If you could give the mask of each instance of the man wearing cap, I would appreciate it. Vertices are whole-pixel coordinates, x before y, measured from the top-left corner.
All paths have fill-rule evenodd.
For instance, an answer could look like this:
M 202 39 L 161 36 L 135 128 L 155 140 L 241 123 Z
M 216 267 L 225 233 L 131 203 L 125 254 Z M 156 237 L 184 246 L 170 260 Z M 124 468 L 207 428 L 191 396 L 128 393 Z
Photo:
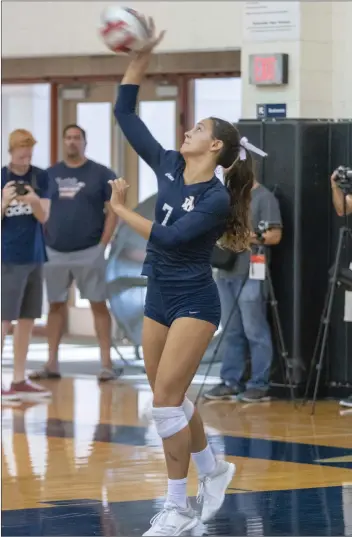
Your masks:
M 17 129 L 10 134 L 9 141 L 10 164 L 1 169 L 1 188 L 2 192 L 1 209 L 2 226 L 1 233 L 1 250 L 2 254 L 1 275 L 1 295 L 2 345 L 13 321 L 17 321 L 14 331 L 14 358 L 13 381 L 9 389 L 2 389 L 2 401 L 19 400 L 31 400 L 37 397 L 47 397 L 51 394 L 42 387 L 25 379 L 25 367 L 28 348 L 35 319 L 41 317 L 42 309 L 42 292 L 43 288 L 42 269 L 46 256 L 42 225 L 47 221 L 50 210 L 50 181 L 47 172 L 31 165 L 33 149 L 36 141 L 31 133 L 23 129 Z

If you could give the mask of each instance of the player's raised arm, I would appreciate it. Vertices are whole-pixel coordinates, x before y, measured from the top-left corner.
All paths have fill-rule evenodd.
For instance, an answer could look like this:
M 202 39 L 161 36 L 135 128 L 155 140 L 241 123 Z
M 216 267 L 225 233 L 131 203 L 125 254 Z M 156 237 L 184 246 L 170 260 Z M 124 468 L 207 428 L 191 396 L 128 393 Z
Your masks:
M 164 34 L 163 32 L 156 36 L 153 20 L 149 23 L 150 37 L 143 50 L 137 53 L 130 63 L 120 86 L 118 98 L 114 110 L 115 116 L 127 140 L 137 153 L 152 169 L 156 170 L 165 154 L 165 150 L 155 139 L 146 126 L 136 114 L 136 107 L 139 88 L 149 64 L 153 49 L 158 45 Z

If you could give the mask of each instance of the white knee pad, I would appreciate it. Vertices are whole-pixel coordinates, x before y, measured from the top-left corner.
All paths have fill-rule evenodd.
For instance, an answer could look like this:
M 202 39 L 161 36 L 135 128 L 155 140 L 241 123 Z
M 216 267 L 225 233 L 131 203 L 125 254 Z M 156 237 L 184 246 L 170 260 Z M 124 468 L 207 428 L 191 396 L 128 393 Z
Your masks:
M 194 405 L 186 396 L 183 402 L 183 409 L 188 422 L 190 422 L 193 416 L 195 407 L 194 406 Z
M 187 428 L 188 422 L 182 405 L 181 407 L 153 407 L 152 412 L 157 431 L 161 438 L 168 438 L 183 430 L 186 426 Z

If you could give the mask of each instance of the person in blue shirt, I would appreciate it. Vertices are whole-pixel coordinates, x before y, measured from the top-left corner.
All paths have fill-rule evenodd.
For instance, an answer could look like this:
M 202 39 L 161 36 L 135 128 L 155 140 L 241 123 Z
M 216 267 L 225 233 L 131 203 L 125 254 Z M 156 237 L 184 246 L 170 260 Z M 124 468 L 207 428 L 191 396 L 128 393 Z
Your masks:
M 112 189 L 111 205 L 116 214 L 136 232 L 148 240 L 147 253 L 142 273 L 148 277 L 143 334 L 143 348 L 146 371 L 154 395 L 152 413 L 158 433 L 162 439 L 169 478 L 167 499 L 163 509 L 151 522 L 151 528 L 143 535 L 180 535 L 199 525 L 199 519 L 189 505 L 186 491 L 189 462 L 191 453 L 197 467 L 200 479 L 199 499 L 203 499 L 201 521 L 208 521 L 222 505 L 227 487 L 232 480 L 235 470 L 234 464 L 224 461 L 217 461 L 207 442 L 202 421 L 192 402 L 185 396 L 204 353 L 220 323 L 220 302 L 210 263 L 212 252 L 217 240 L 224 246 L 236 251 L 248 248 L 250 242 L 249 209 L 253 179 L 252 158 L 242 145 L 238 130 L 229 122 L 216 118 L 209 118 L 199 122 L 193 129 L 186 133 L 180 152 L 165 150 L 154 138 L 135 112 L 139 86 L 149 63 L 151 52 L 161 39 L 163 34 L 157 37 L 151 21 L 149 43 L 131 62 L 124 76 L 115 108 L 115 116 L 126 138 L 138 154 L 155 172 L 158 182 L 158 192 L 154 223 L 125 207 L 126 182 L 122 179 L 111 181 Z M 214 174 L 218 164 L 225 169 L 225 187 Z
M 14 372 L 13 381 L 9 390 L 2 389 L 2 401 L 31 398 L 37 396 L 49 396 L 50 392 L 39 386 L 32 383 L 25 379 L 25 366 L 29 343 L 35 319 L 41 317 L 43 280 L 42 269 L 46 256 L 42 225 L 47 221 L 50 210 L 50 191 L 49 178 L 46 171 L 31 165 L 32 153 L 36 141 L 29 131 L 19 128 L 9 135 L 9 150 L 11 157 L 11 162 L 1 170 L 1 188 L 2 192 L 1 215 L 2 220 L 1 239 L 1 289 L 2 345 L 13 321 L 17 321 L 14 331 Z
M 47 327 L 48 331 L 49 357 L 42 370 L 31 372 L 30 379 L 60 379 L 59 364 L 59 346 L 64 330 L 70 288 L 74 280 L 81 297 L 89 301 L 93 315 L 99 345 L 102 368 L 98 374 L 99 381 L 108 381 L 116 379 L 122 371 L 114 368 L 111 356 L 111 317 L 106 303 L 107 291 L 105 276 L 105 251 L 117 226 L 117 218 L 109 206 L 111 190 L 108 180 L 116 178 L 116 173 L 107 167 L 88 158 L 86 154 L 87 141 L 86 132 L 79 125 L 69 124 L 63 129 L 63 160 L 49 168 L 48 173 L 55 187 L 52 202 L 50 217 L 45 227 L 45 238 L 48 261 L 45 265 L 44 270 L 49 307 Z

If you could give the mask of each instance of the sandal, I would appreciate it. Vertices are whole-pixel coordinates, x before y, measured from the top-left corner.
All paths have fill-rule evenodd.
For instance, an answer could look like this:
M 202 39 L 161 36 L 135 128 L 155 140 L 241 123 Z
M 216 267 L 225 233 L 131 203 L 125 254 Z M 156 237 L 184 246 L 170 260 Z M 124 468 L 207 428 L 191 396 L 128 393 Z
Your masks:
M 32 380 L 47 380 L 45 379 L 52 380 L 57 380 L 61 379 L 61 374 L 57 372 L 52 372 L 45 368 L 43 370 L 31 372 L 28 377 Z
M 112 369 L 105 368 L 101 369 L 97 377 L 98 377 L 98 381 L 103 382 L 105 382 L 115 380 L 119 378 L 123 372 L 123 369 L 117 369 L 113 368 L 113 369 Z

